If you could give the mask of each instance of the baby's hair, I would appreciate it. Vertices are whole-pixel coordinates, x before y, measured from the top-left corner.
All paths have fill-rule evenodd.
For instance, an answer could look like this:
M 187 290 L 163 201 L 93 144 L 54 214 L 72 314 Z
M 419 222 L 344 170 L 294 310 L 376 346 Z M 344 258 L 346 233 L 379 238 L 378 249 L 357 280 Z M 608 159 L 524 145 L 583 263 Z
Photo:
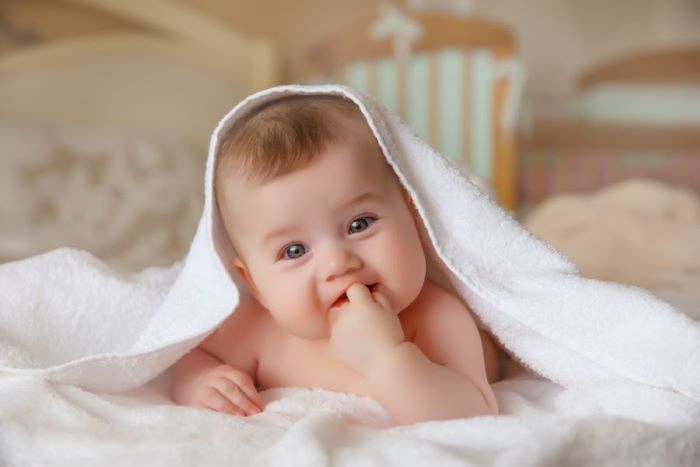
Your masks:
M 258 106 L 241 116 L 221 136 L 214 168 L 213 186 L 215 198 L 220 207 L 225 206 L 222 182 L 226 174 L 233 172 L 249 181 L 263 183 L 307 166 L 323 152 L 329 144 L 340 142 L 347 136 L 349 122 L 358 121 L 367 124 L 356 104 L 349 99 L 336 95 L 295 95 L 275 99 Z M 235 240 L 229 229 L 225 208 L 221 213 L 229 237 L 235 246 Z
M 307 166 L 325 149 L 328 144 L 340 141 L 346 132 L 348 118 L 365 121 L 356 104 L 344 97 L 335 95 L 297 95 L 279 98 L 261 105 L 241 117 L 229 128 L 222 135 L 214 169 L 216 186 L 224 174 L 233 171 L 248 180 L 262 182 L 270 180 Z

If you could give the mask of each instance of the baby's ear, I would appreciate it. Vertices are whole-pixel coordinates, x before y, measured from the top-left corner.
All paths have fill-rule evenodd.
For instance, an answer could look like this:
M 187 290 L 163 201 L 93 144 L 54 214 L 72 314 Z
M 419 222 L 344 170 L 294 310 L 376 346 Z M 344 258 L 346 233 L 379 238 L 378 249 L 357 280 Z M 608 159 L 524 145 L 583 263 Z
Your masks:
M 411 196 L 406 188 L 397 180 L 398 185 L 401 192 L 401 194 L 405 202 L 409 207 L 413 208 L 414 204 Z
M 406 189 L 402 187 L 401 186 L 401 190 L 405 201 L 410 207 L 414 207 L 413 201 L 410 195 Z
M 246 267 L 243 261 L 238 256 L 234 256 L 232 261 L 239 275 L 244 281 L 250 289 L 250 278 Z
M 239 275 L 243 280 L 248 288 L 255 298 L 259 300 L 259 294 L 257 289 L 244 263 L 239 256 L 234 256 L 232 261 Z
M 418 216 L 414 201 L 408 191 L 402 187 L 401 188 L 402 194 L 405 202 L 414 218 L 418 218 L 420 216 Z

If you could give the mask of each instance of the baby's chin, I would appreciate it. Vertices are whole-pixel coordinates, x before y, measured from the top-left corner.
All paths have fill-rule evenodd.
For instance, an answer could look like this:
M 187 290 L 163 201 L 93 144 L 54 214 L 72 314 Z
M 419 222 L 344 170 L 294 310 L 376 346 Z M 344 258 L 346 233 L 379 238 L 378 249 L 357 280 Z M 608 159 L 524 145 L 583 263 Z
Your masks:
M 287 324 L 278 322 L 278 325 L 284 329 L 289 334 L 300 339 L 310 341 L 317 341 L 328 340 L 330 337 L 330 331 L 331 327 L 330 323 L 325 322 L 322 320 L 318 320 L 318 322 L 312 327 L 308 321 L 304 323 L 304 326 L 291 326 Z

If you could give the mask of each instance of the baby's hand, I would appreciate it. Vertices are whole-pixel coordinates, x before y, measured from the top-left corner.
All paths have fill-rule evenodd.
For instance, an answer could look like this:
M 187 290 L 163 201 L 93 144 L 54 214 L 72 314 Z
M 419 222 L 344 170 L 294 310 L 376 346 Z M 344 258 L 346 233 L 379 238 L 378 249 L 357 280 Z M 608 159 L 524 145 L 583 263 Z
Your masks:
M 235 415 L 245 416 L 254 415 L 262 411 L 264 403 L 253 382 L 249 375 L 223 363 L 201 374 L 193 386 L 190 405 Z
M 399 344 L 404 341 L 405 337 L 397 314 L 393 311 L 387 298 L 379 293 L 372 294 L 364 284 L 356 283 L 349 287 L 346 293 L 349 301 L 339 310 L 338 317 L 332 326 L 329 343 L 332 354 L 340 361 L 362 375 L 368 372 L 372 364 Z

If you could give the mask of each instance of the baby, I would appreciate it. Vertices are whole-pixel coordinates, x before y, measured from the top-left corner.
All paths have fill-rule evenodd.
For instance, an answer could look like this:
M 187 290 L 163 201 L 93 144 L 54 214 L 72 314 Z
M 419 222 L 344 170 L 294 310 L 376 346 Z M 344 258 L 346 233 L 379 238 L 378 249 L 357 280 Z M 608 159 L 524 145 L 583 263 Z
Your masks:
M 488 333 L 480 332 L 464 302 L 426 278 L 426 258 L 417 227 L 420 221 L 411 200 L 383 156 L 380 147 L 357 105 L 337 95 L 286 96 L 262 105 L 238 119 L 222 137 L 215 168 L 214 187 L 221 218 L 235 250 L 234 266 L 251 293 L 217 330 L 173 366 L 171 394 L 175 402 L 243 416 L 259 413 L 265 405 L 257 390 L 278 387 L 320 388 L 372 397 L 382 405 L 396 424 L 498 414 L 497 403 L 490 385 L 499 375 L 499 354 Z

